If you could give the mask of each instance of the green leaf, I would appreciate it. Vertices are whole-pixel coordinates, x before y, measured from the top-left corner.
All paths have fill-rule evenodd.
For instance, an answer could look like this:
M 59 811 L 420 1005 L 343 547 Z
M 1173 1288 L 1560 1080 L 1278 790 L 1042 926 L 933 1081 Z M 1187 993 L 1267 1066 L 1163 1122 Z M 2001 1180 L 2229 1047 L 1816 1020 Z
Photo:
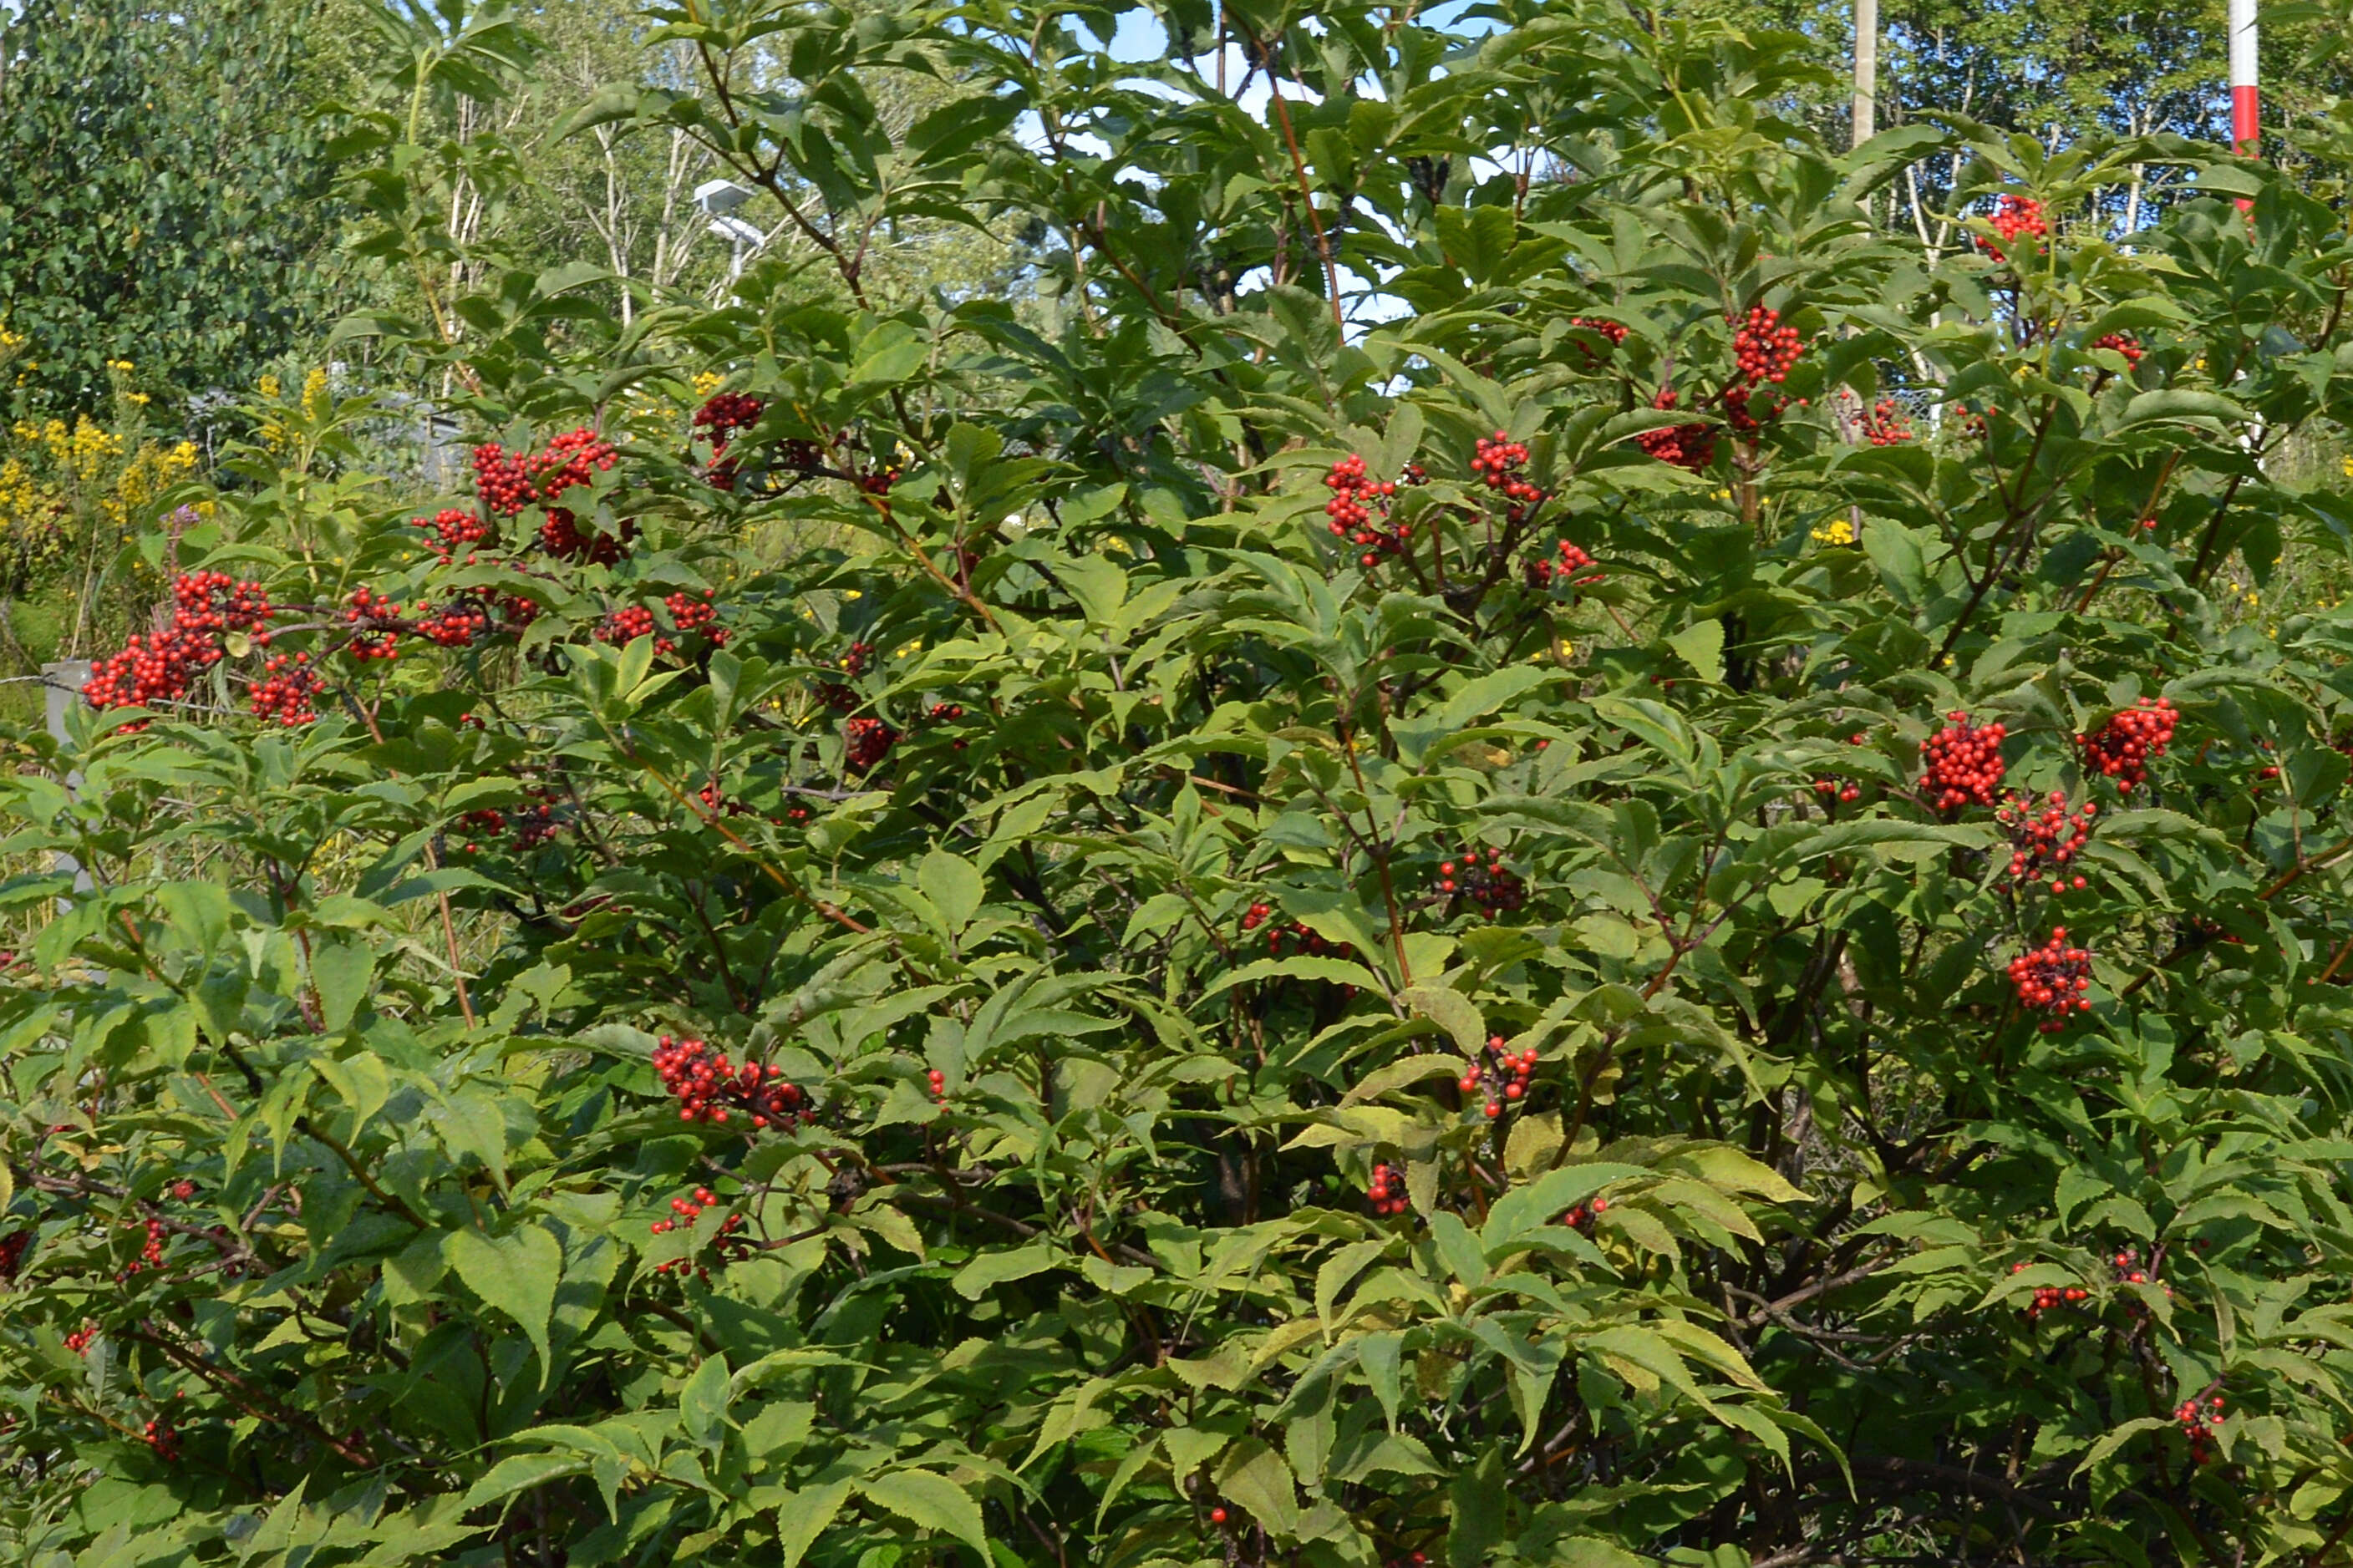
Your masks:
M 732 1394 L 732 1378 L 725 1358 L 716 1353 L 706 1356 L 681 1391 L 680 1402 L 681 1426 L 691 1438 L 707 1447 L 717 1448 L 723 1438 Z
M 360 1002 L 366 996 L 375 963 L 375 953 L 366 946 L 356 942 L 322 942 L 314 946 L 311 961 L 312 976 L 319 994 L 324 1033 L 338 1034 L 349 1026 Z
M 1680 658 L 1696 673 L 1701 679 L 1711 684 L 1721 684 L 1725 678 L 1724 653 L 1725 635 L 1723 623 L 1715 618 L 1698 621 L 1666 639 Z
M 548 1326 L 563 1269 L 562 1249 L 554 1237 L 543 1228 L 527 1224 L 494 1239 L 470 1228 L 450 1232 L 444 1237 L 443 1255 L 468 1289 L 522 1329 L 539 1355 L 543 1387 L 554 1371 L 549 1351 Z
M 1286 1538 L 1295 1533 L 1300 1523 L 1294 1477 L 1281 1455 L 1265 1443 L 1252 1437 L 1232 1445 L 1216 1472 L 1217 1493 L 1239 1505 L 1277 1537 Z
M 1430 1216 L 1430 1231 L 1440 1260 L 1453 1279 L 1466 1286 L 1475 1288 L 1487 1280 L 1487 1268 L 1478 1242 L 1460 1217 L 1450 1211 L 1441 1210 Z
M 1531 665 L 1516 665 L 1472 679 L 1448 697 L 1437 718 L 1441 731 L 1451 731 L 1468 728 L 1476 721 L 1538 688 L 1561 680 L 1561 672 Z
M 997 1285 L 1017 1281 L 1062 1266 L 1067 1259 L 1051 1245 L 1039 1241 L 1008 1252 L 981 1252 L 954 1276 L 951 1282 L 955 1291 L 968 1300 L 977 1300 Z
M 1550 1223 L 1570 1208 L 1616 1183 L 1651 1177 L 1652 1172 L 1629 1164 L 1607 1162 L 1572 1164 L 1555 1169 L 1532 1182 L 1514 1188 L 1493 1203 L 1482 1231 L 1482 1242 L 1491 1258 L 1527 1233 Z
M 472 1485 L 466 1493 L 460 1508 L 467 1510 L 551 1481 L 586 1471 L 590 1468 L 586 1459 L 569 1454 L 543 1453 L 512 1456 L 499 1462 Z
M 1443 1027 L 1465 1058 L 1477 1059 L 1484 1050 L 1489 1033 L 1475 1004 L 1457 991 L 1440 985 L 1419 984 L 1403 988 L 1398 996 L 1413 1012 Z
M 851 1482 L 839 1481 L 804 1488 L 791 1492 L 779 1503 L 777 1510 L 781 1568 L 797 1568 L 814 1542 L 830 1524 L 852 1491 Z
M 944 1531 L 986 1554 L 988 1546 L 980 1508 L 963 1487 L 944 1476 L 920 1469 L 893 1470 L 859 1483 L 860 1492 L 871 1501 L 924 1529 Z
M 1362 1103 L 1433 1078 L 1457 1078 L 1462 1073 L 1464 1064 L 1461 1058 L 1428 1054 L 1403 1057 L 1368 1074 L 1343 1096 L 1342 1107 Z
M 985 889 L 980 873 L 970 862 L 943 850 L 935 850 L 925 856 L 917 871 L 918 887 L 939 912 L 950 933 L 960 932 L 969 926 L 981 906 Z

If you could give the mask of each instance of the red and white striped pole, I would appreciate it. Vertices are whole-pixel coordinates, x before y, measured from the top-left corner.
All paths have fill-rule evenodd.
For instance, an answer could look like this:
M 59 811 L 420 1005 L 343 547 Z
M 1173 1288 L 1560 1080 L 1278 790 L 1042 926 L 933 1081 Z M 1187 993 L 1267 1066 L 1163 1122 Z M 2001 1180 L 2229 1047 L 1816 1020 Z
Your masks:
M 2234 151 L 2242 155 L 2253 154 L 2259 134 L 2257 0 L 2229 0 L 2229 77 L 2232 99 L 2232 133 Z

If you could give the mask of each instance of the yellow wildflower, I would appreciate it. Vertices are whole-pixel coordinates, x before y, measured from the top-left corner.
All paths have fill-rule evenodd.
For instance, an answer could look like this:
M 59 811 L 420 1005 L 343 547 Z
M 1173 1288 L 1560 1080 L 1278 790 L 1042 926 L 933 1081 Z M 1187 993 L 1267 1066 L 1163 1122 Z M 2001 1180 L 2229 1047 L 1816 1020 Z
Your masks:
M 273 374 L 265 373 L 259 378 L 258 392 L 262 398 L 274 400 L 280 395 L 281 384 L 279 377 Z
M 1856 542 L 1856 535 L 1852 521 L 1845 518 L 1838 518 L 1810 531 L 1810 538 L 1819 542 L 1834 546 L 1852 546 Z

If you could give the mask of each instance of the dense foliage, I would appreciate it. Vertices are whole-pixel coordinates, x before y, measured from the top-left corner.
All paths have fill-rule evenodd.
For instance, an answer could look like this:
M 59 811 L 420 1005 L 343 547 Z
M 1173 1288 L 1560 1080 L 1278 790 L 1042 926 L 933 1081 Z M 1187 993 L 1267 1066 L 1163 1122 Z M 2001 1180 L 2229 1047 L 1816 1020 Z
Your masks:
M 953 16 L 693 1 L 654 18 L 709 74 L 687 86 L 604 94 L 573 126 L 691 137 L 801 237 L 717 309 L 674 300 L 614 322 L 586 274 L 499 270 L 431 321 L 372 319 L 470 395 L 474 484 L 413 515 L 361 463 L 367 403 L 312 395 L 268 405 L 153 626 L 98 669 L 64 749 L 26 733 L 0 794 L 8 910 L 28 934 L 0 993 L 5 1529 L 27 1563 L 915 1564 L 2020 1562 L 2346 1562 L 2353 1499 L 2346 798 L 2353 615 L 2259 618 L 2281 542 L 2341 553 L 2348 519 L 2264 466 L 2283 441 L 2353 405 L 2353 247 L 2337 213 L 2187 143 L 1966 141 L 1953 213 L 1974 244 L 1929 265 L 1856 205 L 1935 142 L 1915 128 L 1836 155 L 1772 112 L 1811 79 L 1784 37 L 1667 26 L 1566 0 L 1450 37 L 1379 10 L 1170 12 L 1167 60 L 1113 61 L 1115 15 L 976 0 Z M 878 306 L 866 261 L 898 225 L 966 221 L 1028 235 L 1060 306 L 1048 325 L 989 297 Z M 364 119 L 380 256 L 466 259 L 414 116 Z M 2194 169 L 2199 190 L 2126 250 L 2047 221 L 2136 160 Z M 515 37 L 450 6 L 396 82 L 414 96 L 498 94 Z M 868 84 L 920 76 L 935 107 L 893 124 Z M 781 60 L 791 92 L 733 74 Z
M 305 43 L 318 9 L 303 0 L 198 0 L 167 13 L 123 0 L 31 1 L 0 21 L 0 323 L 27 342 L 0 390 L 0 412 L 72 416 L 104 409 L 111 361 L 138 366 L 144 385 L 186 395 L 242 386 L 294 341 L 317 328 L 324 310 L 322 242 L 334 228 L 325 131 L 310 118 L 317 93 Z

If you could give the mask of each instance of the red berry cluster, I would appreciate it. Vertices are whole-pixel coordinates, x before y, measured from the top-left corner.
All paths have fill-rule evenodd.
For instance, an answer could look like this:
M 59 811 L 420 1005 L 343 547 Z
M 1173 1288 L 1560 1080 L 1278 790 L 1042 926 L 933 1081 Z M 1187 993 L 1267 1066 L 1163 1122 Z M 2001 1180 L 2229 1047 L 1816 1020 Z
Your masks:
M 542 547 L 549 555 L 561 560 L 586 560 L 607 565 L 619 559 L 634 532 L 634 523 L 624 521 L 619 536 L 582 534 L 572 513 L 553 504 L 565 490 L 591 483 L 595 472 L 612 468 L 617 458 L 613 447 L 584 426 L 554 437 L 543 451 L 533 454 L 508 453 L 496 443 L 485 443 L 473 450 L 477 493 L 484 508 L 493 515 L 512 517 L 533 504 L 548 509 L 539 534 Z
M 1465 846 L 1459 860 L 1441 861 L 1439 867 L 1438 892 L 1449 900 L 1466 897 L 1491 919 L 1517 910 L 1525 903 L 1526 886 L 1518 874 L 1504 867 L 1501 849 L 1490 849 L 1483 861 L 1476 846 Z
M 2055 1033 L 2063 1027 L 2067 1016 L 2091 1011 L 2091 1004 L 2083 995 L 2089 984 L 2091 970 L 2090 955 L 2085 949 L 2068 945 L 2064 928 L 2053 928 L 2051 939 L 2043 947 L 2028 951 L 2010 962 L 2008 971 L 2020 1006 L 2026 1010 L 2052 1015 L 2037 1026 L 2042 1033 Z
M 179 1201 L 185 1202 L 194 1198 L 196 1191 L 195 1185 L 191 1180 L 182 1179 L 173 1184 L 170 1190 L 173 1196 Z
M 32 1231 L 19 1229 L 0 1239 L 0 1281 L 13 1281 L 32 1239 Z
M 675 1217 L 651 1222 L 650 1234 L 664 1235 L 683 1227 L 691 1229 L 706 1209 L 719 1204 L 718 1196 L 706 1187 L 697 1187 L 691 1197 L 673 1198 L 669 1205 Z M 728 1212 L 723 1216 L 715 1244 L 721 1263 L 728 1262 L 739 1250 L 747 1249 L 750 1243 L 738 1236 L 744 1223 L 742 1214 Z M 693 1266 L 690 1258 L 676 1258 L 656 1265 L 657 1274 L 681 1272 Z M 697 1267 L 694 1271 L 707 1279 L 707 1268 Z
M 753 809 L 744 802 L 728 797 L 715 783 L 703 785 L 697 793 L 697 798 L 709 816 L 749 815 Z
M 616 449 L 588 428 L 581 427 L 554 437 L 542 452 L 522 458 L 519 464 L 543 504 L 552 502 L 568 489 L 591 484 L 595 472 L 610 469 L 617 460 Z
M 1366 1190 L 1366 1195 L 1376 1216 L 1389 1217 L 1405 1215 L 1409 1206 L 1404 1172 L 1393 1163 L 1383 1162 L 1375 1164 L 1369 1175 Z
M 468 647 L 491 632 L 491 620 L 487 607 L 477 600 L 459 596 L 424 615 L 417 623 L 414 631 L 438 646 L 448 647 Z
M 1459 1081 L 1458 1087 L 1465 1096 L 1485 1092 L 1482 1114 L 1491 1120 L 1500 1117 L 1506 1102 L 1516 1102 L 1524 1099 L 1540 1054 L 1533 1047 L 1518 1053 L 1510 1052 L 1505 1037 L 1498 1035 L 1489 1037 L 1483 1059 L 1474 1065 Z
M 202 572 L 177 575 L 174 585 L 174 611 L 172 630 L 194 637 L 232 631 L 255 632 L 257 643 L 266 647 L 269 634 L 263 627 L 275 613 L 267 591 L 258 583 L 235 579 L 223 572 Z
M 1776 310 L 1757 304 L 1736 322 L 1734 338 L 1735 373 L 1721 398 L 1728 421 L 1735 429 L 1745 434 L 1756 431 L 1760 421 L 1778 414 L 1780 405 L 1778 399 L 1770 408 L 1756 404 L 1755 395 L 1761 386 L 1780 386 L 1805 351 L 1805 340 L 1796 329 L 1785 323 Z
M 765 408 L 762 400 L 745 394 L 723 392 L 713 395 L 691 417 L 693 426 L 710 431 L 715 452 L 723 451 L 728 440 L 735 431 L 747 428 L 755 424 Z
M 522 854 L 554 838 L 563 829 L 546 786 L 533 785 L 525 791 L 531 802 L 517 808 L 512 816 L 496 808 L 481 808 L 463 813 L 458 820 L 459 826 L 487 837 L 511 833 L 511 848 Z M 484 845 L 470 838 L 459 846 L 467 854 L 480 854 Z
M 670 616 L 674 629 L 681 635 L 701 634 L 708 637 L 714 647 L 724 647 L 729 637 L 728 630 L 716 625 L 717 616 L 712 590 L 705 590 L 698 596 L 682 591 L 665 596 L 663 603 Z
M 1780 384 L 1806 350 L 1803 337 L 1796 329 L 1784 323 L 1778 310 L 1760 305 L 1753 307 L 1737 327 L 1734 340 L 1736 384 Z
M 944 1103 L 947 1098 L 945 1076 L 944 1069 L 934 1068 L 927 1070 L 925 1076 L 927 1090 L 934 1101 Z
M 1999 199 L 1989 223 L 2000 238 L 2000 244 L 1980 237 L 1976 241 L 1981 250 L 1998 262 L 2007 259 L 2004 246 L 2014 246 L 2022 237 L 2042 238 L 2048 236 L 2049 226 L 2042 204 L 2031 197 L 2006 195 Z
M 463 813 L 458 819 L 459 827 L 486 836 L 501 835 L 507 830 L 508 821 L 504 813 L 495 808 L 480 808 Z M 460 841 L 459 847 L 467 855 L 481 853 L 482 843 L 469 837 Z
M 2050 890 L 2056 895 L 2071 885 L 2064 874 L 2091 835 L 2099 807 L 2089 800 L 2071 814 L 2063 792 L 2052 791 L 2039 808 L 2031 794 L 2012 791 L 1996 811 L 1996 820 L 2006 829 L 2014 848 L 2010 871 L 2014 880 L 2051 876 Z M 2072 887 L 2081 889 L 2087 884 L 2081 875 L 2072 877 Z
M 180 1457 L 178 1436 L 170 1425 L 154 1420 L 150 1420 L 144 1424 L 142 1438 L 160 1459 L 168 1462 L 175 1462 Z
M 532 803 L 518 808 L 512 817 L 513 848 L 518 852 L 526 852 L 554 838 L 562 828 L 544 786 L 533 786 L 528 793 L 536 797 Z
M 225 652 L 221 638 L 227 632 L 248 632 L 258 647 L 269 646 L 268 622 L 277 612 L 262 586 L 214 571 L 180 574 L 174 583 L 174 616 L 169 626 L 147 635 L 131 637 L 122 650 L 98 662 L 81 694 L 94 709 L 147 705 L 181 700 L 188 694 L 195 675 L 218 663 Z
M 2154 1279 L 2139 1263 L 2137 1249 L 2126 1246 L 2113 1255 L 2112 1263 L 2117 1282 L 2130 1284 L 2158 1284 L 2169 1299 L 2172 1293 L 2169 1283 Z M 2135 1311 L 2146 1310 L 2135 1303 Z
M 659 635 L 659 629 L 650 610 L 639 605 L 631 605 L 614 612 L 604 618 L 596 635 L 600 641 L 617 646 L 627 645 L 639 637 L 654 637 L 657 654 L 668 654 L 675 651 L 675 645 L 666 637 Z
M 90 1345 L 96 1340 L 99 1331 L 95 1323 L 86 1322 L 79 1329 L 70 1331 L 64 1336 L 64 1346 L 72 1353 L 86 1354 Z
M 1603 338 L 1613 348 L 1622 343 L 1627 336 L 1629 329 L 1621 323 L 1605 320 L 1579 316 L 1572 318 L 1570 324 L 1591 331 Z M 1592 357 L 1592 350 L 1587 349 L 1588 357 Z
M 1275 923 L 1267 929 L 1266 941 L 1270 957 L 1284 957 L 1286 944 L 1293 954 L 1321 955 L 1328 948 L 1323 938 L 1302 922 L 1293 921 L 1286 923 Z M 1240 922 L 1244 933 L 1252 932 L 1266 925 L 1272 914 L 1271 905 L 1255 901 L 1247 910 Z
M 965 717 L 965 710 L 958 704 L 951 702 L 938 702 L 930 705 L 925 711 L 926 720 L 933 724 L 951 723 L 961 720 Z
M 784 1079 L 780 1068 L 748 1062 L 735 1068 L 724 1052 L 713 1052 L 702 1039 L 676 1039 L 663 1035 L 653 1056 L 653 1064 L 664 1085 L 681 1101 L 680 1121 L 725 1124 L 733 1113 L 746 1116 L 754 1131 L 775 1126 L 785 1130 L 815 1118 L 805 1093 Z
M 845 769 L 852 773 L 864 773 L 879 764 L 900 739 L 899 732 L 883 720 L 871 717 L 855 717 L 847 721 L 845 726 Z
M 712 456 L 705 479 L 716 489 L 733 491 L 738 474 L 737 460 L 725 455 L 733 434 L 757 422 L 765 406 L 759 399 L 743 394 L 721 393 L 711 397 L 692 417 L 694 426 L 709 431 Z M 807 443 L 788 443 L 797 457 L 800 448 L 808 448 L 808 460 L 799 465 L 804 468 L 815 466 L 814 447 Z
M 184 637 L 166 628 L 143 637 L 134 633 L 120 652 L 95 663 L 92 675 L 80 690 L 91 708 L 145 707 L 185 698 L 194 674 L 219 658 L 217 645 Z
M 1974 726 L 1964 710 L 1949 712 L 1947 726 L 1930 737 L 1923 750 L 1924 771 L 1922 784 L 1932 805 L 1941 812 L 1953 812 L 1971 804 L 1992 805 L 2006 768 L 2000 750 L 2007 731 L 2000 722 Z
M 609 565 L 623 558 L 635 536 L 635 522 L 629 519 L 620 521 L 618 535 L 582 533 L 572 512 L 563 508 L 549 509 L 539 531 L 539 542 L 545 553 L 556 560 Z
M 2114 780 L 2120 792 L 2128 793 L 2147 780 L 2148 761 L 2165 753 L 2175 731 L 2179 714 L 2166 698 L 2139 699 L 2134 708 L 2115 713 L 2099 730 L 2077 738 L 2087 768 Z
M 2202 1402 L 2195 1396 L 2184 1401 L 2175 1411 L 2175 1418 L 2188 1439 L 2191 1462 L 2201 1465 L 2211 1461 L 2214 1454 L 2215 1430 L 2223 1418 L 2224 1398 L 2218 1393 Z
M 1694 423 L 1648 430 L 1636 435 L 1636 443 L 1650 458 L 1698 473 L 1710 466 L 1715 457 L 1715 433 L 1710 426 Z M 1654 396 L 1651 406 L 1658 411 L 1672 411 L 1679 406 L 1679 394 L 1672 387 L 1662 387 Z
M 160 1219 L 150 1218 L 144 1222 L 144 1240 L 139 1258 L 116 1273 L 115 1278 L 119 1283 L 147 1269 L 160 1266 L 164 1258 L 165 1226 Z M 123 1223 L 126 1227 L 138 1224 L 137 1220 L 126 1217 Z
M 1883 399 L 1876 403 L 1862 420 L 1861 433 L 1871 446 L 1883 447 L 1905 443 L 1914 439 L 1914 432 L 1903 405 L 1893 400 Z
M 1556 542 L 1556 560 L 1547 560 L 1540 556 L 1530 556 L 1525 568 L 1527 582 L 1532 588 L 1546 591 L 1557 587 L 1574 588 L 1599 582 L 1602 578 L 1591 557 L 1578 546 L 1565 539 Z
M 308 655 L 299 652 L 290 656 L 271 656 L 264 661 L 264 675 L 249 686 L 247 699 L 251 711 L 258 717 L 293 728 L 316 721 L 315 699 L 326 685 L 322 678 L 309 665 Z
M 853 641 L 845 654 L 837 663 L 845 675 L 854 679 L 861 675 L 872 667 L 874 651 L 871 644 L 862 641 Z
M 1366 568 L 1375 565 L 1383 555 L 1402 554 L 1409 542 L 1406 529 L 1376 527 L 1374 507 L 1380 508 L 1380 521 L 1387 522 L 1389 500 L 1398 487 L 1396 481 L 1373 481 L 1367 475 L 1364 458 L 1353 455 L 1335 464 L 1323 481 L 1334 493 L 1324 507 L 1330 531 L 1363 551 L 1358 562 Z
M 2062 1305 L 2080 1304 L 2089 1297 L 2089 1290 L 2078 1286 L 2064 1287 L 2048 1286 L 2035 1288 L 2031 1302 L 2023 1309 L 2028 1321 L 2031 1322 L 2046 1312 L 2056 1310 Z M 2021 1261 L 2011 1264 L 2010 1272 L 2014 1275 L 2029 1268 L 2029 1263 Z
M 1598 1216 L 1609 1209 L 1611 1202 L 1605 1196 L 1596 1195 L 1589 1203 L 1574 1205 L 1562 1215 L 1562 1223 L 1581 1232 L 1589 1233 Z
M 354 630 L 343 651 L 351 658 L 363 663 L 374 660 L 396 660 L 399 656 L 396 637 L 402 627 L 400 604 L 381 597 L 364 584 L 353 591 L 343 618 Z
M 429 535 L 425 541 L 444 564 L 448 564 L 459 551 L 467 551 L 466 564 L 475 563 L 472 547 L 492 537 L 491 525 L 476 512 L 457 509 L 444 509 L 429 521 L 422 518 L 411 519 L 410 526 L 426 531 Z
M 1532 507 L 1547 498 L 1546 492 L 1518 476 L 1530 457 L 1526 445 L 1508 438 L 1506 433 L 1498 429 L 1490 437 L 1478 438 L 1470 466 L 1489 489 L 1500 491 L 1509 503 L 1505 515 L 1509 521 L 1519 522 Z
M 2102 336 L 2094 342 L 2093 348 L 2110 350 L 2121 355 L 2130 366 L 2137 366 L 2146 351 L 2134 335 L 2126 332 L 2114 332 Z
M 1862 787 L 1854 781 L 1835 775 L 1814 778 L 1812 791 L 1827 804 L 1834 801 L 1851 803 L 1860 799 Z M 1867 745 L 1869 738 L 1867 732 L 1856 732 L 1850 737 L 1849 744 L 1859 747 Z
M 488 442 L 475 447 L 470 458 L 476 479 L 476 493 L 483 507 L 494 516 L 512 517 L 538 500 L 520 454 L 508 453 L 498 442 Z

